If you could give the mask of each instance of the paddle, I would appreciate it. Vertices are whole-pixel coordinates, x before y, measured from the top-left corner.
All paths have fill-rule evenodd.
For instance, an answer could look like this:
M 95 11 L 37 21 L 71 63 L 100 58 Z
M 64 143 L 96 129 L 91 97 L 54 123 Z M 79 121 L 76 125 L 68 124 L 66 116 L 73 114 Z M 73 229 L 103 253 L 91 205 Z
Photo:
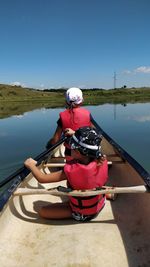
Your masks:
M 0 183 L 0 188 L 2 187 L 12 180 L 18 176 L 20 181 L 24 179 L 30 172 L 30 170 L 29 170 L 24 166 L 23 166 L 11 175 L 2 181 Z M 35 156 L 35 160 L 37 161 L 37 166 L 41 163 L 48 154 L 61 144 L 68 138 L 66 137 L 64 137 L 61 139 L 55 144 L 48 149 L 44 151 L 36 157 Z
M 126 193 L 150 193 L 150 189 L 145 185 L 138 185 L 140 186 L 121 187 L 108 187 L 106 186 L 92 190 L 72 190 L 69 188 L 64 187 L 60 186 L 54 188 L 46 189 L 33 189 L 23 188 L 19 188 L 12 194 L 15 196 L 24 195 L 43 194 L 48 194 L 56 196 L 76 196 L 81 197 L 98 195 L 102 194 L 106 194 L 111 193 L 111 194 Z

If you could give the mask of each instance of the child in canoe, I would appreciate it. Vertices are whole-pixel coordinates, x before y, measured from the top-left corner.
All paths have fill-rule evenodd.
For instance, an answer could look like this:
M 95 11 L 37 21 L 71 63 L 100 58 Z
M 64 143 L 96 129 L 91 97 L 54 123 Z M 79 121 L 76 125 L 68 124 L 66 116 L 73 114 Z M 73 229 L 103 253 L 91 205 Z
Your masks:
M 42 173 L 36 166 L 36 161 L 31 158 L 27 159 L 24 164 L 29 169 L 30 169 L 34 176 L 40 183 L 44 183 L 59 182 L 63 180 L 67 180 L 68 186 L 74 190 L 80 190 L 93 189 L 98 187 L 102 187 L 107 181 L 108 177 L 108 171 L 107 162 L 106 158 L 102 156 L 100 146 L 101 141 L 102 137 L 97 131 L 97 130 L 90 127 L 82 127 L 75 132 L 70 139 L 71 155 L 74 159 L 73 161 L 65 164 L 64 169 L 53 173 L 47 174 Z M 69 201 L 64 203 L 58 203 L 50 204 L 41 208 L 39 212 L 39 215 L 44 218 L 51 219 L 60 219 L 73 218 L 78 221 L 87 221 L 92 219 L 96 217 L 105 205 L 105 195 L 96 195 L 98 196 L 82 197 L 69 197 Z
M 92 123 L 92 117 L 90 113 L 87 109 L 81 107 L 81 106 L 83 102 L 83 96 L 82 92 L 79 88 L 73 87 L 67 90 L 65 95 L 66 99 L 66 103 L 67 105 L 66 110 L 65 110 L 59 114 L 59 118 L 57 122 L 57 127 L 53 136 L 48 142 L 46 146 L 46 148 L 48 148 L 60 140 L 62 133 L 66 133 L 64 132 L 69 128 L 75 131 L 79 128 L 82 127 L 86 126 L 95 127 Z M 66 159 L 70 157 L 70 153 L 71 153 L 69 145 L 65 142 L 65 153 Z

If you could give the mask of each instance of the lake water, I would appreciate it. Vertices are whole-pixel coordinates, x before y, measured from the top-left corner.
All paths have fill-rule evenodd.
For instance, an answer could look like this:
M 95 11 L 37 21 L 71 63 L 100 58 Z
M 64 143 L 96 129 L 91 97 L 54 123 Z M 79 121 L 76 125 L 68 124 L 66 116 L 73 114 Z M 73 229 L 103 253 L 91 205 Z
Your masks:
M 56 127 L 56 122 L 60 113 L 63 109 L 41 109 L 28 112 L 20 116 L 14 116 L 4 119 L 0 119 L 0 180 L 2 180 L 23 165 L 24 160 L 28 157 L 34 157 L 45 150 L 45 145 L 53 133 Z M 143 166 L 146 170 L 150 172 L 150 157 L 149 153 L 150 147 L 150 103 L 146 103 L 140 104 L 128 104 L 124 106 L 120 104 L 116 105 L 107 104 L 96 106 L 87 106 L 86 108 L 90 110 L 94 118 L 101 127 L 120 145 Z

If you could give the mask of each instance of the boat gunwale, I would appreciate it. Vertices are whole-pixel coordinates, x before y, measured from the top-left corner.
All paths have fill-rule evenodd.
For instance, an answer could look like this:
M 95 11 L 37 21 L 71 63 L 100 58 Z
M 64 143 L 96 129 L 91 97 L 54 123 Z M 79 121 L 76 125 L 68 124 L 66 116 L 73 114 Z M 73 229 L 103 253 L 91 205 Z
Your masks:
M 138 162 L 127 152 L 113 139 L 100 127 L 94 119 L 92 119 L 92 121 L 94 125 L 101 133 L 104 138 L 117 150 L 120 157 L 122 157 L 122 159 L 128 162 L 136 171 L 141 177 L 144 181 L 150 190 L 150 173 L 149 173 L 141 166 L 139 162 Z
M 101 133 L 104 137 L 117 151 L 119 156 L 129 163 L 136 171 L 144 181 L 148 188 L 150 189 L 150 174 L 128 153 L 116 142 L 100 127 L 94 119 L 92 119 L 92 121 L 94 125 Z M 0 196 L 0 211 L 2 211 L 5 205 L 6 204 L 13 193 L 30 172 L 27 168 L 23 167 L 22 168 L 15 172 L 11 175 L 5 179 L 5 180 L 12 181 L 9 186 L 10 187 L 6 188 Z M 50 152 L 51 152 L 58 146 L 65 141 L 67 137 L 63 138 L 49 149 L 44 151 L 34 159 L 38 161 L 38 165 L 45 159 L 49 156 Z M 1 182 L 0 184 L 0 189 L 1 187 Z
M 5 205 L 9 200 L 13 193 L 17 188 L 25 179 L 29 174 L 30 173 L 30 169 L 29 171 L 25 166 L 20 168 L 11 175 L 6 178 L 5 180 L 0 183 L 0 188 L 1 188 L 5 185 L 10 183 L 9 187 L 8 187 L 5 189 L 4 190 L 0 196 L 0 212 L 2 211 Z M 64 137 L 61 139 L 55 144 L 50 148 L 45 150 L 37 156 L 36 155 L 35 159 L 38 163 L 37 164 L 38 167 L 40 165 L 42 161 L 46 159 L 54 149 L 64 142 L 67 138 L 68 137 Z

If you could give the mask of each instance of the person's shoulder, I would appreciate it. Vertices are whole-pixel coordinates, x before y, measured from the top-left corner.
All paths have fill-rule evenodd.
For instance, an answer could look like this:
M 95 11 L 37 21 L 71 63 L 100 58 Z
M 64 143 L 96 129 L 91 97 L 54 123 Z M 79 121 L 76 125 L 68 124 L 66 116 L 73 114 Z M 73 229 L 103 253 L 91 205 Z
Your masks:
M 65 167 L 66 165 L 69 166 L 73 166 L 79 163 L 78 162 L 78 161 L 74 159 L 71 160 L 67 162 L 66 161 Z
M 77 168 L 79 167 L 79 163 L 75 160 L 73 160 L 71 161 L 66 163 L 64 167 L 64 171 L 72 171 Z
M 62 111 L 58 114 L 61 116 L 63 114 L 68 113 L 68 109 L 66 109 Z

